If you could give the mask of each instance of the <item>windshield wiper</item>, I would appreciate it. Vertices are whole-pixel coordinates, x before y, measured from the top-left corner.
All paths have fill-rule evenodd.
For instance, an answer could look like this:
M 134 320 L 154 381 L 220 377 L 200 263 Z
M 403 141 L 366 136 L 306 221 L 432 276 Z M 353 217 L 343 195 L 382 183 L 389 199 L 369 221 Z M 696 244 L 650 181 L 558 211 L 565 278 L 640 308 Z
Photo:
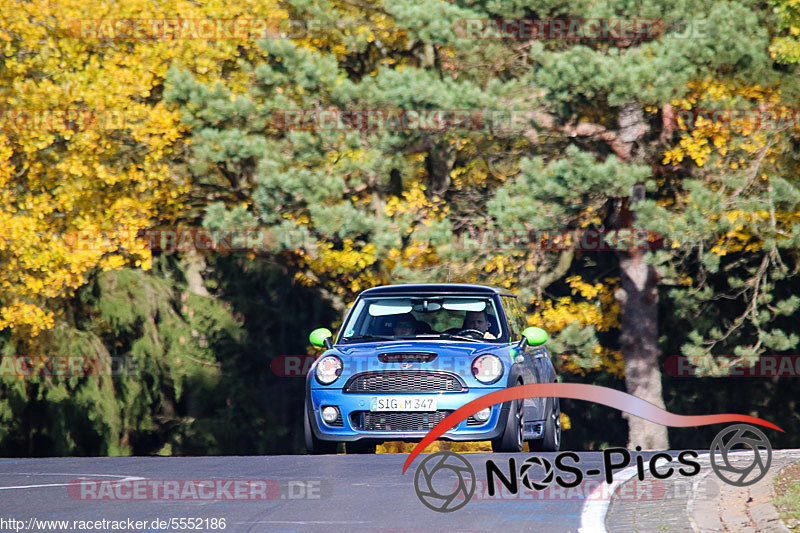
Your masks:
M 435 333 L 433 334 L 401 335 L 401 336 L 374 335 L 361 335 L 343 338 L 342 342 L 349 342 L 355 340 L 400 340 L 428 338 L 443 338 L 457 340 L 461 340 L 473 342 L 483 342 L 485 339 L 480 339 L 448 333 Z
M 394 340 L 394 337 L 390 336 L 380 335 L 360 335 L 356 336 L 348 337 L 343 338 L 343 341 L 348 342 L 352 340 Z
M 454 334 L 448 333 L 439 333 L 438 336 L 443 338 L 459 340 L 464 340 L 474 342 L 483 342 L 484 339 L 477 339 L 472 337 L 462 336 Z

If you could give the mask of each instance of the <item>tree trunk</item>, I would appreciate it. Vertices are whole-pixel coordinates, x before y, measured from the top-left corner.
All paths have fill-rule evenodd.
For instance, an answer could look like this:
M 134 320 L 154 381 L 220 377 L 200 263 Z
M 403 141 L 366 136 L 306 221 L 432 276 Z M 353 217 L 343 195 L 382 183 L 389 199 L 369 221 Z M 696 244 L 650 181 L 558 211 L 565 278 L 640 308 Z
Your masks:
M 617 290 L 615 295 L 620 303 L 622 311 L 620 343 L 625 365 L 625 380 L 628 393 L 643 399 L 659 407 L 664 408 L 660 370 L 658 364 L 658 301 L 657 274 L 654 267 L 646 262 L 642 252 L 634 251 L 628 253 L 620 252 L 621 288 Z M 622 415 L 628 420 L 629 428 L 628 447 L 640 446 L 645 450 L 668 449 L 667 428 L 626 413 Z
M 183 259 L 185 266 L 185 275 L 189 292 L 203 296 L 210 296 L 210 295 L 204 284 L 202 273 L 206 266 L 205 260 L 196 250 L 189 250 L 184 254 Z
M 621 306 L 620 343 L 625 366 L 625 376 L 627 392 L 664 409 L 660 369 L 658 365 L 658 275 L 654 267 L 647 263 L 641 250 L 618 253 L 621 273 L 621 287 L 614 293 Z M 634 101 L 621 106 L 618 118 L 619 129 L 609 144 L 622 161 L 645 161 L 641 141 L 649 129 L 640 106 Z M 628 448 L 640 446 L 644 449 L 668 449 L 668 436 L 666 427 L 625 413 L 629 426 Z M 644 184 L 640 183 L 633 186 L 630 197 L 624 200 L 610 225 L 615 229 L 635 227 L 635 216 L 630 207 L 646 196 Z

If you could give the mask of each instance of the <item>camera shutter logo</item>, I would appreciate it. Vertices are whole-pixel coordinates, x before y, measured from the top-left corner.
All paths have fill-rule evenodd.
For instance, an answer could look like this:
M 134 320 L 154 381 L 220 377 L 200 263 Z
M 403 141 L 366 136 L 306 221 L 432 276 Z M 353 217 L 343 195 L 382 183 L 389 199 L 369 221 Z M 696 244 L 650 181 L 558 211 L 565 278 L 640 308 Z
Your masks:
M 529 458 L 525 461 L 520 469 L 520 475 L 524 486 L 531 490 L 541 491 L 548 487 L 554 477 L 554 471 L 551 463 L 546 459 L 537 456 Z M 539 466 L 544 470 L 544 474 L 540 482 L 531 480 L 528 473 L 530 468 L 535 465 Z
M 417 496 L 424 505 L 437 512 L 453 512 L 466 505 L 472 497 L 476 488 L 476 478 L 474 470 L 470 463 L 458 454 L 450 451 L 442 451 L 428 455 L 421 463 L 415 473 L 414 483 Z M 445 477 L 452 478 L 454 474 L 457 480 L 454 488 L 448 488 L 446 492 L 438 492 L 434 484 L 434 476 L 438 473 L 444 473 Z
M 770 443 L 765 434 L 753 426 L 746 424 L 738 424 L 726 428 L 718 433 L 712 442 L 710 450 L 710 458 L 712 469 L 721 480 L 731 485 L 743 487 L 751 485 L 757 482 L 765 476 L 771 464 L 772 458 L 772 449 Z M 734 466 L 731 462 L 729 454 L 736 445 L 742 445 L 752 450 L 753 454 L 752 462 L 743 466 Z M 719 452 L 721 458 L 716 458 Z

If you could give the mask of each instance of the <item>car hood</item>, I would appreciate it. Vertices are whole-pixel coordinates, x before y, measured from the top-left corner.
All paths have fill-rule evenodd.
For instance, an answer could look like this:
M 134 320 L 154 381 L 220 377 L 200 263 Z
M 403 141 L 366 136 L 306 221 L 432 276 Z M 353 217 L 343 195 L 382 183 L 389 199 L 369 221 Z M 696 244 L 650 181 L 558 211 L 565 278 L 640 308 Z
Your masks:
M 436 342 L 426 341 L 389 341 L 358 343 L 350 345 L 342 344 L 336 345 L 331 352 L 338 352 L 337 355 L 348 356 L 371 356 L 383 353 L 428 352 L 436 353 L 440 356 L 471 356 L 488 351 L 499 350 L 508 347 L 505 344 L 461 341 L 445 341 L 437 340 Z

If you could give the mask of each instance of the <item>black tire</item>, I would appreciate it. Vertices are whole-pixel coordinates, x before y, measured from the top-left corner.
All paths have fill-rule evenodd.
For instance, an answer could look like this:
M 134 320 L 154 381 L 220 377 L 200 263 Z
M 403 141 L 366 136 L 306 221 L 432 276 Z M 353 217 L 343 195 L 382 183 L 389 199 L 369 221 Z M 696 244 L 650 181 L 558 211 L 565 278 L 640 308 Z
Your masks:
M 345 454 L 376 454 L 376 445 L 373 441 L 373 443 L 359 441 L 345 443 Z
M 560 403 L 559 398 L 547 398 L 545 413 L 549 413 L 544 421 L 543 437 L 529 442 L 530 449 L 533 451 L 558 452 L 560 448 L 561 440 Z
M 506 452 L 517 453 L 522 451 L 523 445 L 523 426 L 524 420 L 523 399 L 511 401 L 509 408 L 505 426 L 502 434 L 491 442 L 493 452 Z
M 304 433 L 306 450 L 310 454 L 336 454 L 338 451 L 338 443 L 331 441 L 324 441 L 316 438 L 311 427 L 307 409 L 304 407 Z

